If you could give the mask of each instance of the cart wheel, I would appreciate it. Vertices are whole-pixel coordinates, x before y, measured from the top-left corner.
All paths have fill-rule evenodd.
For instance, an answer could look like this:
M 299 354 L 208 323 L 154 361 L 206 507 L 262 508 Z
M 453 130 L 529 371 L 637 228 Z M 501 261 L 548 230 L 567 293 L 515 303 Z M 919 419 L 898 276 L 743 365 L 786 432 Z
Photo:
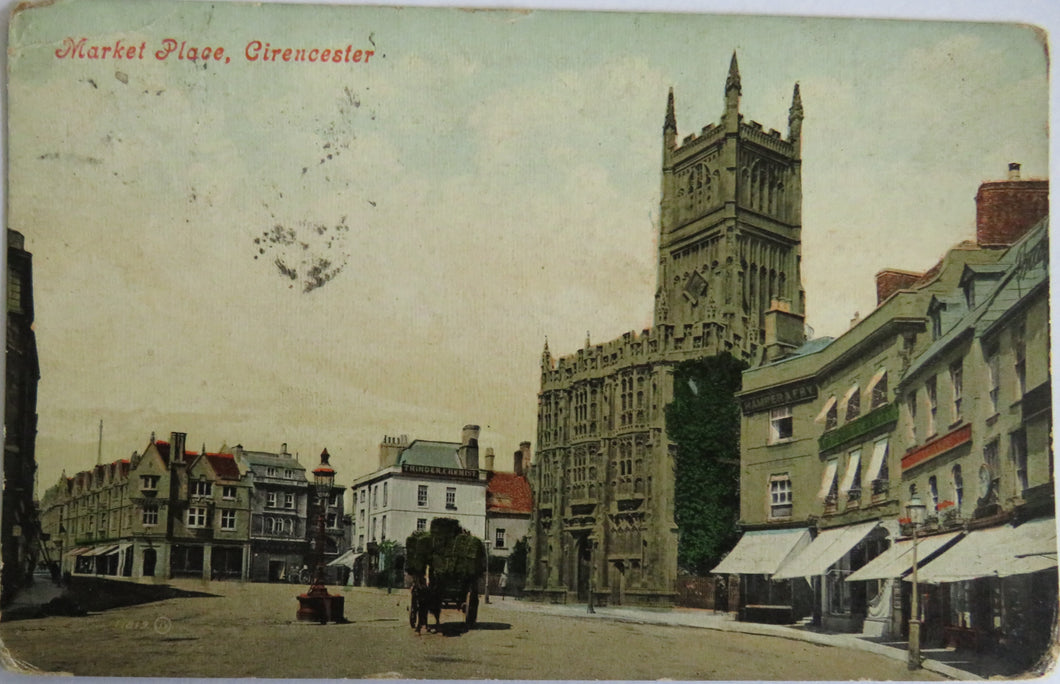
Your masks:
M 477 590 L 473 589 L 468 598 L 466 614 L 465 619 L 465 623 L 467 627 L 471 628 L 475 626 L 477 622 L 477 617 L 479 602 Z

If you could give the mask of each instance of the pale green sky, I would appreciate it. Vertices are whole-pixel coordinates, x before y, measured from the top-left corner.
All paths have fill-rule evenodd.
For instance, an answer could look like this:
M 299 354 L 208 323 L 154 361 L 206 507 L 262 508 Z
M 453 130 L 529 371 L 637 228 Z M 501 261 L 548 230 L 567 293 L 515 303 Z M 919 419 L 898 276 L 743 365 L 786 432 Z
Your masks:
M 41 487 L 95 462 L 98 420 L 105 421 L 104 460 L 142 450 L 150 432 L 187 431 L 189 444 L 275 449 L 284 441 L 310 465 L 326 445 L 345 483 L 371 469 L 383 434 L 456 440 L 464 423 L 479 423 L 505 469 L 520 440 L 535 440 L 539 355 L 546 335 L 554 353 L 573 353 L 589 333 L 599 343 L 651 324 L 661 133 L 667 87 L 674 86 L 680 137 L 719 120 L 729 56 L 738 51 L 745 117 L 785 132 L 792 88 L 799 81 L 805 110 L 803 248 L 809 322 L 819 335 L 840 334 L 855 311 L 866 314 L 874 304 L 873 273 L 886 266 L 925 270 L 952 244 L 974 236 L 974 195 L 980 182 L 1005 177 L 1008 161 L 1022 161 L 1024 178 L 1048 175 L 1047 62 L 1039 35 L 1017 25 L 609 13 L 512 12 L 141 2 L 59 2 L 15 17 L 10 41 L 8 225 L 24 233 L 34 257 L 38 346 L 41 358 L 38 453 Z M 253 39 L 294 47 L 374 47 L 376 54 L 367 65 L 247 63 L 242 50 Z M 147 59 L 125 62 L 56 59 L 55 51 L 66 36 L 148 45 Z M 149 56 L 167 36 L 227 50 L 229 64 L 158 61 Z M 307 272 L 316 264 L 333 277 L 306 293 Z

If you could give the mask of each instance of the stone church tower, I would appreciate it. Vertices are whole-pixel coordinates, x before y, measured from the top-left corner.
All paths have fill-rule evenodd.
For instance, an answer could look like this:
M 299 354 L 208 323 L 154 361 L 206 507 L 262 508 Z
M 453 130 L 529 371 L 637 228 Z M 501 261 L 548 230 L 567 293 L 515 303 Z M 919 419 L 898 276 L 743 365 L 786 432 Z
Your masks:
M 669 92 L 663 129 L 661 214 L 654 327 L 594 346 L 587 337 L 584 347 L 571 356 L 553 357 L 546 341 L 542 356 L 536 458 L 529 474 L 534 495 L 526 592 L 530 597 L 561 602 L 587 600 L 589 588 L 600 603 L 671 603 L 674 594 L 678 533 L 673 514 L 674 490 L 673 449 L 666 436 L 665 407 L 673 397 L 673 367 L 677 362 L 729 352 L 755 365 L 803 342 L 804 293 L 800 276 L 802 104 L 797 84 L 790 109 L 788 138 L 755 122 L 745 123 L 739 111 L 741 84 L 735 52 L 726 79 L 722 120 L 684 138 L 679 146 L 673 91 Z
M 765 315 L 777 299 L 780 308 L 797 315 L 805 314 L 800 272 L 801 206 L 801 130 L 803 111 L 797 83 L 789 113 L 789 132 L 786 141 L 777 130 L 766 131 L 756 122 L 744 123 L 739 110 L 741 83 L 735 52 L 725 86 L 725 108 L 719 125 L 711 124 L 678 143 L 673 91 L 669 93 L 663 136 L 662 196 L 655 326 L 671 325 L 680 330 L 702 331 L 704 346 L 714 352 L 729 351 L 754 363 L 765 340 Z

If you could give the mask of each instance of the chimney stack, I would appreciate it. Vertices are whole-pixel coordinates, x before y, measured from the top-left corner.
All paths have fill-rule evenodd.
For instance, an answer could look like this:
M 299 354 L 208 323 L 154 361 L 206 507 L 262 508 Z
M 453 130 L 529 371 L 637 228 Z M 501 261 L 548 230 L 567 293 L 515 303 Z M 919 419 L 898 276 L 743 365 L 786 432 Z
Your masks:
M 531 460 L 531 443 L 527 441 L 520 442 L 520 449 L 514 453 L 514 471 L 517 476 L 525 476 Z
M 486 449 L 484 461 L 485 463 L 485 470 L 490 473 L 494 472 L 494 467 L 495 455 L 494 450 L 491 446 Z
M 803 315 L 790 312 L 790 302 L 784 299 L 772 299 L 770 309 L 766 312 L 764 322 L 765 344 L 765 361 L 770 362 L 782 358 L 805 342 L 805 324 Z
M 171 432 L 170 439 L 170 463 L 183 463 L 184 459 L 186 438 L 186 433 L 176 432 Z
M 876 282 L 877 300 L 877 306 L 881 304 L 897 291 L 911 287 L 924 274 L 914 272 L 895 269 L 885 269 L 878 272 L 875 277 Z
M 1049 214 L 1049 180 L 1025 180 L 1021 178 L 1021 164 L 1014 162 L 1009 164 L 1008 180 L 981 183 L 976 198 L 976 240 L 979 246 L 984 248 L 1012 246 L 1032 227 Z
M 385 436 L 379 446 L 379 468 L 385 468 L 395 466 L 402 450 L 408 447 L 408 438 L 405 434 L 395 437 Z
M 474 470 L 479 470 L 478 440 L 480 429 L 478 425 L 469 424 L 464 426 L 462 432 L 461 445 L 458 451 L 459 459 L 465 469 Z

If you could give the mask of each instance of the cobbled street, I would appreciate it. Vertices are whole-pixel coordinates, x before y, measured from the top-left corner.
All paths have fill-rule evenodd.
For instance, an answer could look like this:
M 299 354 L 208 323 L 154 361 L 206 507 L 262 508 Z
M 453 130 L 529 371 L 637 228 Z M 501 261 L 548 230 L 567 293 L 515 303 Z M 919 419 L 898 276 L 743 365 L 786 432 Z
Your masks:
M 79 617 L 49 617 L 0 623 L 0 637 L 12 656 L 43 671 L 98 676 L 325 678 L 540 679 L 825 680 L 860 679 L 898 680 L 942 678 L 928 671 L 909 672 L 903 662 L 870 653 L 776 637 L 548 614 L 516 600 L 494 598 L 491 605 L 481 605 L 478 628 L 465 632 L 459 611 L 442 611 L 442 631 L 418 635 L 407 625 L 408 592 L 357 588 L 331 588 L 345 596 L 347 624 L 302 623 L 295 621 L 296 595 L 305 589 L 296 585 L 219 582 L 176 581 L 173 586 L 210 595 L 158 601 Z

